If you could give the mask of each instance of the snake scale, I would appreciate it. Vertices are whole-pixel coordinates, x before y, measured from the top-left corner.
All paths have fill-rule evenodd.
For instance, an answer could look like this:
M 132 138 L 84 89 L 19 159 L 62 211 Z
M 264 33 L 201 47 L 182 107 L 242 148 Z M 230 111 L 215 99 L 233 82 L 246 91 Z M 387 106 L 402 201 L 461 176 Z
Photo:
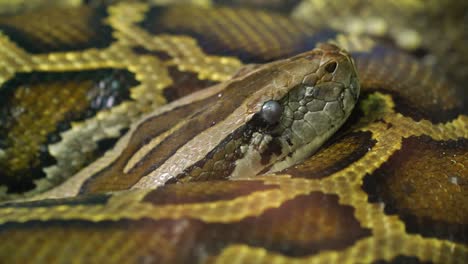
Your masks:
M 408 0 L 390 1 L 339 0 L 253 1 L 235 0 L 151 1 L 0 1 L 0 263 L 468 263 L 468 117 L 466 84 L 468 69 L 468 7 L 463 1 Z

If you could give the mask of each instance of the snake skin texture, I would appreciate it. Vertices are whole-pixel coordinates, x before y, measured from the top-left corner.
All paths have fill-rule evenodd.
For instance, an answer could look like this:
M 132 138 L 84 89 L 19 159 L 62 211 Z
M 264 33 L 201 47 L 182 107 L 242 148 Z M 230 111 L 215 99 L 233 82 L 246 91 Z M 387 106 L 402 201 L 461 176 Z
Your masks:
M 0 263 L 461 263 L 468 263 L 468 92 L 468 4 L 464 1 L 409 0 L 387 1 L 302 0 L 272 1 L 257 0 L 99 1 L 0 1 L 0 239 Z M 57 189 L 104 166 L 106 159 L 120 151 L 119 140 L 143 117 L 163 106 L 207 87 L 227 81 L 250 66 L 289 57 L 312 49 L 320 42 L 330 42 L 348 50 L 354 59 L 361 84 L 360 99 L 348 121 L 320 150 L 303 162 L 277 173 L 232 181 L 209 181 L 169 184 L 153 189 L 131 189 L 133 182 L 111 170 L 112 180 L 87 177 L 75 197 Z M 152 133 L 173 125 L 169 119 L 156 125 L 141 126 L 139 142 L 149 143 Z M 193 103 L 173 115 L 182 118 L 201 105 Z M 134 143 L 131 150 L 136 152 L 141 145 Z

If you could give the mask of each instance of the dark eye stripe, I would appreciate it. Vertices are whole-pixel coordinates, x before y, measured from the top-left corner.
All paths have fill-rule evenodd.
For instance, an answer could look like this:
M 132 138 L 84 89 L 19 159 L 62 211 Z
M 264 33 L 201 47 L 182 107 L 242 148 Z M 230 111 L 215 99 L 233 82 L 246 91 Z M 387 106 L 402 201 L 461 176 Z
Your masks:
M 185 116 L 187 123 L 184 124 L 147 153 L 132 167 L 125 174 L 125 180 L 120 176 L 129 161 L 137 150 L 156 137 L 150 127 L 156 128 L 166 121 L 161 121 L 162 118 L 172 120 L 170 116 L 173 113 L 167 113 L 168 117 L 163 115 L 150 118 L 142 124 L 132 135 L 131 141 L 119 156 L 117 160 L 108 165 L 107 167 L 96 172 L 84 182 L 79 192 L 82 194 L 128 189 L 145 176 L 157 170 L 162 166 L 179 150 L 188 142 L 215 124 L 218 125 L 242 104 L 251 95 L 252 87 L 256 85 L 263 87 L 271 81 L 267 78 L 257 78 L 255 82 L 249 79 L 243 80 L 240 85 L 231 85 L 225 88 L 222 92 L 222 96 L 220 98 L 217 91 L 210 97 L 186 107 L 191 117 Z M 147 130 L 141 129 L 144 123 Z M 181 120 L 177 116 L 173 120 Z M 221 143 L 224 137 L 218 139 Z M 120 177 L 118 181 L 115 178 Z
M 166 138 L 162 143 L 142 157 L 136 166 L 131 168 L 126 174 L 123 171 L 128 162 L 137 151 L 152 139 L 161 136 L 172 127 L 206 105 L 212 105 L 219 100 L 216 94 L 203 100 L 179 107 L 168 112 L 147 119 L 145 122 L 141 123 L 132 135 L 129 142 L 117 159 L 106 167 L 96 172 L 84 182 L 79 193 L 93 193 L 109 191 L 114 189 L 119 190 L 126 189 L 130 187 L 134 184 L 150 170 L 156 168 L 169 159 L 174 152 L 187 141 L 195 135 L 209 127 L 209 123 L 204 123 L 205 126 L 192 127 L 190 131 L 186 126 L 182 126 L 181 129 L 186 128 L 184 133 L 177 136 Z M 118 182 L 113 179 L 123 174 L 125 175 L 125 181 L 122 177 Z

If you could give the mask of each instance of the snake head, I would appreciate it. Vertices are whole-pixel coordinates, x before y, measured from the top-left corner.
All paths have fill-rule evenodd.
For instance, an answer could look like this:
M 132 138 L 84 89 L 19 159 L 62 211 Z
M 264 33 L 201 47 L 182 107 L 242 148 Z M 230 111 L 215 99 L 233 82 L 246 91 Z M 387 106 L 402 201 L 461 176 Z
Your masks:
M 153 170 L 155 162 L 147 162 L 150 173 L 139 181 L 134 187 L 161 185 L 170 180 L 170 183 L 192 181 L 200 181 L 225 178 L 241 178 L 254 176 L 264 172 L 274 172 L 291 166 L 309 156 L 318 148 L 343 124 L 353 108 L 359 93 L 359 86 L 355 67 L 348 53 L 333 45 L 323 44 L 315 49 L 293 57 L 261 65 L 241 74 L 226 82 L 193 95 L 191 99 L 207 96 L 199 102 L 195 112 L 186 117 L 173 134 L 183 136 L 187 141 L 183 144 L 175 137 L 162 138 L 166 144 L 177 148 L 169 159 Z M 182 104 L 183 100 L 174 104 Z
M 288 167 L 304 159 L 315 151 L 346 121 L 358 99 L 360 88 L 355 65 L 351 57 L 347 52 L 332 44 L 320 44 L 313 50 L 296 56 L 282 62 L 278 67 L 279 73 L 274 76 L 275 89 L 276 93 L 271 95 L 270 99 L 264 101 L 262 107 L 251 120 L 259 128 L 253 136 L 256 145 L 252 148 L 258 151 L 264 165 L 272 172 L 278 171 Z M 263 122 L 264 126 L 258 125 Z

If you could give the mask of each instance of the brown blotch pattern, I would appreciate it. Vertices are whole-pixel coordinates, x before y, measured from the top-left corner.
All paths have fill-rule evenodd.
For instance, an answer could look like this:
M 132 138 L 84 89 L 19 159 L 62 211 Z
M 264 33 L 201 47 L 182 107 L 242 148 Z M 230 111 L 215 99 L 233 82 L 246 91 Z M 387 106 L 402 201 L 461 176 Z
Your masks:
M 468 189 L 468 142 L 465 138 L 454 141 L 436 141 L 426 136 L 404 139 L 402 149 L 398 151 L 380 168 L 371 175 L 366 176 L 364 183 L 364 188 L 369 194 L 370 202 L 381 201 L 385 203 L 387 213 L 397 213 L 405 223 L 407 231 L 411 233 L 419 233 L 424 236 L 441 238 L 464 242 L 468 241 Z
M 375 91 L 375 90 L 387 92 L 392 94 L 395 104 L 395 110 L 418 121 L 422 119 L 426 119 L 435 122 L 445 122 L 449 121 L 457 116 L 462 108 L 463 100 L 460 100 L 461 91 L 445 78 L 436 70 L 421 63 L 407 54 L 390 49 L 385 49 L 380 46 L 369 52 L 353 54 L 360 78 L 362 92 Z
M 308 41 L 306 36 L 312 36 L 318 31 L 309 25 L 292 21 L 286 17 L 274 12 L 255 10 L 244 8 L 208 8 L 185 5 L 181 5 L 174 7 L 152 7 L 141 26 L 153 34 L 168 33 L 191 36 L 197 39 L 199 46 L 208 54 L 239 57 L 243 62 L 251 63 L 265 62 L 313 49 L 317 40 L 311 37 Z
M 177 67 L 169 67 L 168 70 L 170 76 L 174 83 L 170 86 L 165 88 L 163 92 L 166 99 L 170 102 L 180 98 L 194 92 L 213 85 L 217 83 L 209 80 L 203 80 L 199 79 L 196 73 L 188 72 L 183 72 L 177 69 Z
M 323 178 L 331 175 L 345 168 L 366 154 L 376 142 L 371 139 L 370 133 L 366 132 L 356 132 L 347 134 L 335 140 L 329 140 L 328 145 L 324 147 L 304 162 L 283 171 L 282 173 L 290 174 L 294 177 L 307 178 Z
M 90 48 L 104 48 L 110 45 L 113 40 L 111 33 L 111 28 L 102 23 L 107 15 L 104 8 L 97 9 L 85 6 L 72 8 L 60 7 L 55 7 L 47 9 L 39 9 L 15 16 L 4 16 L 0 17 L 0 30 L 25 50 L 31 53 L 42 53 L 55 51 L 65 51 L 80 50 Z
M 0 247 L 0 258 L 4 261 L 11 263 L 27 263 L 32 261 L 50 263 L 69 262 L 72 255 L 74 261 L 84 263 L 97 262 L 108 263 L 181 263 L 194 262 L 203 258 L 206 249 L 194 247 L 197 237 L 203 230 L 204 224 L 199 221 L 184 219 L 179 220 L 161 220 L 157 221 L 145 220 L 132 221 L 124 220 L 116 222 L 105 221 L 96 223 L 84 221 L 59 221 L 43 222 L 37 221 L 20 224 L 3 225 L 0 231 L 0 236 L 9 237 L 8 242 Z M 29 233 L 28 244 L 20 250 L 15 250 L 15 243 L 21 243 L 21 238 Z M 49 236 L 43 237 L 40 233 L 46 231 Z M 95 245 L 88 248 L 84 245 Z
M 124 70 L 101 69 L 93 71 L 69 72 L 54 73 L 38 72 L 18 74 L 15 78 L 0 86 L 0 148 L 4 149 L 4 154 L 0 158 L 0 183 L 7 186 L 9 192 L 21 192 L 34 188 L 33 180 L 44 176 L 41 170 L 45 166 L 53 164 L 54 160 L 49 155 L 47 145 L 58 142 L 60 138 L 59 133 L 69 129 L 72 121 L 81 120 L 93 115 L 99 110 L 110 108 L 129 98 L 129 89 L 137 83 L 131 74 Z M 91 160 L 96 157 L 87 157 Z
M 215 0 L 213 1 L 216 5 L 229 6 L 235 6 L 246 7 L 259 8 L 263 10 L 273 10 L 280 13 L 287 14 L 293 10 L 293 8 L 297 6 L 302 0 L 280 0 L 266 1 L 262 0 L 258 1 L 246 0 Z
M 266 185 L 260 181 L 234 181 L 230 182 L 226 181 L 211 181 L 209 182 L 204 182 L 180 184 L 172 184 L 163 186 L 147 194 L 143 200 L 144 202 L 148 202 L 156 205 L 185 204 L 229 200 L 250 194 L 254 192 L 259 191 L 277 188 L 279 186 L 273 185 Z
M 314 192 L 307 195 L 301 195 L 289 201 L 284 202 L 279 208 L 267 210 L 258 217 L 248 217 L 234 224 L 217 224 L 209 236 L 214 240 L 227 241 L 224 243 L 240 243 L 255 247 L 263 247 L 270 251 L 295 257 L 311 255 L 322 250 L 340 250 L 352 245 L 358 240 L 371 234 L 369 229 L 362 228 L 353 214 L 354 210 L 351 206 L 339 205 L 337 195 L 326 195 L 320 192 Z
M 375 261 L 371 264 L 431 264 L 434 262 L 428 261 L 422 261 L 420 260 L 416 257 L 412 257 L 400 255 L 390 261 L 386 261 L 382 260 Z
M 315 192 L 307 195 L 302 195 L 284 203 L 278 208 L 269 209 L 256 217 L 248 217 L 234 223 L 206 223 L 199 220 L 183 218 L 175 220 L 165 219 L 153 221 L 148 219 L 93 222 L 81 221 L 50 221 L 46 222 L 34 221 L 23 223 L 14 223 L 2 225 L 0 236 L 9 238 L 0 246 L 0 258 L 8 262 L 21 262 L 41 259 L 48 262 L 58 262 L 67 258 L 76 247 L 81 249 L 73 253 L 74 260 L 82 262 L 93 262 L 106 261 L 122 263 L 151 262 L 164 263 L 201 263 L 218 254 L 229 245 L 243 244 L 262 248 L 280 254 L 292 257 L 298 257 L 315 254 L 321 250 L 339 250 L 350 246 L 360 239 L 371 235 L 370 230 L 362 228 L 354 217 L 352 207 L 340 205 L 337 196 Z M 18 250 L 14 247 L 27 235 L 29 242 Z M 86 244 L 96 246 L 86 248 Z M 47 238 L 43 236 L 44 232 L 48 234 Z M 48 243 L 42 243 L 45 238 Z
M 7 208 L 11 207 L 16 208 L 30 208 L 28 209 L 37 208 L 46 208 L 48 207 L 53 208 L 57 206 L 76 206 L 85 205 L 83 206 L 92 205 L 105 205 L 108 201 L 111 196 L 110 194 L 101 194 L 97 195 L 92 195 L 76 197 L 59 199 L 48 199 L 17 203 L 13 202 L 9 202 L 0 204 L 0 208 Z

